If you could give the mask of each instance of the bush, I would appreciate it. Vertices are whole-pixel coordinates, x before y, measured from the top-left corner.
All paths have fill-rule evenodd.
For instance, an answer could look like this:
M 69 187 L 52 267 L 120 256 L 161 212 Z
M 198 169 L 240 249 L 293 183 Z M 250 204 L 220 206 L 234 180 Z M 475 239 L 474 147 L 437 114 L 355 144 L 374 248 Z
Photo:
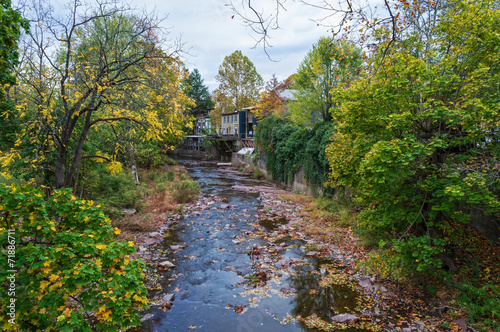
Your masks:
M 467 284 L 460 285 L 461 293 L 459 296 L 459 300 L 467 309 L 471 322 L 479 324 L 482 327 L 490 327 L 496 331 L 500 331 L 500 286 L 491 284 L 486 285 L 480 288 Z
M 184 180 L 186 181 L 176 182 L 173 186 L 173 192 L 172 196 L 176 202 L 182 204 L 187 203 L 194 200 L 198 198 L 198 196 L 200 189 L 199 185 L 196 181 L 190 180 Z
M 86 197 L 103 204 L 106 213 L 113 217 L 121 217 L 123 208 L 133 208 L 139 210 L 142 208 L 141 200 L 143 196 L 138 186 L 136 185 L 131 173 L 125 172 L 114 174 L 110 174 L 105 171 L 100 170 L 91 174 L 86 188 Z
M 2 248 L 13 249 L 6 245 L 15 246 L 14 267 L 8 259 L 9 251 L 2 249 L 0 263 L 0 286 L 7 290 L 10 284 L 8 270 L 16 270 L 15 298 L 16 324 L 8 323 L 7 307 L 12 296 L 5 292 L 0 292 L 0 330 L 20 330 L 27 331 L 44 330 L 67 331 L 115 331 L 140 324 L 138 311 L 147 307 L 147 291 L 142 281 L 144 264 L 141 260 L 130 260 L 128 255 L 135 253 L 133 242 L 123 243 L 113 241 L 120 230 L 111 226 L 111 220 L 105 216 L 101 207 L 95 205 L 90 201 L 76 199 L 69 189 L 56 190 L 47 200 L 41 190 L 28 187 L 0 185 L 0 242 Z M 15 235 L 7 230 L 14 229 Z

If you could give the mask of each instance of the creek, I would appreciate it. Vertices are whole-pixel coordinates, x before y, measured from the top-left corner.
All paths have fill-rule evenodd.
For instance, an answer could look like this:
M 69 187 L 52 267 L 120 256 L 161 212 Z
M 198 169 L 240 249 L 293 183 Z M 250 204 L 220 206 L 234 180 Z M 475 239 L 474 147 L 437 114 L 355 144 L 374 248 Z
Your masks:
M 232 186 L 258 187 L 266 186 L 272 188 L 272 184 L 241 175 L 229 169 L 187 163 L 185 167 L 192 178 L 200 184 L 201 192 L 200 200 L 190 208 L 186 206 L 185 216 L 164 231 L 162 243 L 147 249 L 162 252 L 162 258 L 171 262 L 176 266 L 166 270 L 159 270 L 158 287 L 149 291 L 152 303 L 142 324 L 136 331 L 311 331 L 301 322 L 293 319 L 298 316 L 305 317 L 315 314 L 328 321 L 337 314 L 355 311 L 359 295 L 356 289 L 343 285 L 324 287 L 317 286 L 319 281 L 327 272 L 322 264 L 331 262 L 309 254 L 305 249 L 306 243 L 302 240 L 287 236 L 278 236 L 276 242 L 263 234 L 276 234 L 287 221 L 283 218 L 270 219 L 262 218 L 262 198 L 260 194 L 237 190 Z M 166 307 L 160 299 L 167 294 L 174 294 L 175 298 Z

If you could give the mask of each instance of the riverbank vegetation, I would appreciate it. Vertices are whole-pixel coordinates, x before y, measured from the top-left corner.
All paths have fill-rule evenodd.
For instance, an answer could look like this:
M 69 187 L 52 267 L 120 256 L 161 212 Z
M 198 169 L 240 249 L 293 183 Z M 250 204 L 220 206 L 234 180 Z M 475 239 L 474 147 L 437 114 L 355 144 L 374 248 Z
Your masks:
M 405 3 L 396 8 L 402 16 L 393 16 L 393 28 L 377 28 L 372 34 L 381 41 L 365 58 L 354 76 L 342 84 L 331 85 L 332 106 L 330 110 L 333 121 L 328 122 L 329 134 L 315 154 L 323 159 L 317 162 L 326 180 L 323 188 L 330 188 L 337 198 L 346 197 L 357 217 L 349 221 L 363 242 L 374 250 L 361 265 L 368 271 L 402 282 L 409 282 L 424 288 L 430 297 L 446 290 L 454 304 L 466 307 L 470 322 L 483 329 L 492 330 L 500 328 L 497 295 L 499 291 L 500 255 L 498 234 L 489 240 L 485 237 L 498 233 L 500 208 L 498 173 L 498 131 L 500 98 L 497 90 L 500 78 L 498 2 L 494 1 L 477 2 L 458 0 L 453 2 Z M 313 125 L 298 121 L 291 115 L 262 121 L 257 128 L 257 141 L 260 151 L 266 154 L 266 167 L 275 180 L 290 183 L 296 170 L 307 165 L 306 148 L 319 123 L 312 120 Z M 481 221 L 487 230 L 481 234 L 474 229 Z
M 132 260 L 137 232 L 153 229 L 160 211 L 178 211 L 185 202 L 196 197 L 199 187 L 179 167 L 170 165 L 160 171 L 145 168 L 159 168 L 172 162 L 164 155 L 193 124 L 189 110 L 195 102 L 185 94 L 187 71 L 179 57 L 180 45 L 169 39 L 167 30 L 160 27 L 161 18 L 151 13 L 139 12 L 119 2 L 84 4 L 75 1 L 57 12 L 46 2 L 34 4 L 24 21 L 11 7 L 10 1 L 1 1 L 0 16 L 2 45 L 0 83 L 0 242 L 11 246 L 2 248 L 0 285 L 9 285 L 5 271 L 16 271 L 14 293 L 2 292 L 0 296 L 0 330 L 116 331 L 140 324 L 139 311 L 147 307 L 146 289 L 142 283 L 144 263 L 140 260 Z M 6 306 L 15 298 L 15 317 L 9 323 Z

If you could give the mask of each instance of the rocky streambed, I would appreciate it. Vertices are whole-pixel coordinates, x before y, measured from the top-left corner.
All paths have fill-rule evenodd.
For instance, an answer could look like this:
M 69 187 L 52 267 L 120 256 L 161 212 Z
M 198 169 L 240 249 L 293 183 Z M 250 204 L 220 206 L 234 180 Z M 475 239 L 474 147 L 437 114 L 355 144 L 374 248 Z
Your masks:
M 326 234 L 322 237 L 308 236 L 302 226 L 308 222 L 300 212 L 304 207 L 282 197 L 290 193 L 266 181 L 256 180 L 235 170 L 207 165 L 187 164 L 186 169 L 200 185 L 202 194 L 196 202 L 185 205 L 182 213 L 169 217 L 157 231 L 149 233 L 135 256 L 147 261 L 146 279 L 150 292 L 151 308 L 144 314 L 142 326 L 133 331 L 189 331 L 196 329 L 203 331 L 305 331 L 329 330 L 366 331 L 430 331 L 437 320 L 416 313 L 414 299 L 403 299 L 388 285 L 380 283 L 372 276 L 362 274 L 352 267 L 358 258 L 356 252 L 346 250 L 331 240 L 334 234 Z M 342 235 L 343 241 L 350 242 L 349 232 Z

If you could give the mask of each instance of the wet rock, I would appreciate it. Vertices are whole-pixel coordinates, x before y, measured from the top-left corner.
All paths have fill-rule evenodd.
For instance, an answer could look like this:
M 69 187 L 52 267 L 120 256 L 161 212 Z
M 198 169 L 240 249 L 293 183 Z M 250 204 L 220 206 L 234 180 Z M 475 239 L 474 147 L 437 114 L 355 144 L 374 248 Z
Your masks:
M 155 239 L 151 238 L 147 238 L 144 240 L 144 244 L 149 245 L 153 244 L 157 242 Z
M 295 293 L 298 291 L 294 288 L 290 287 L 284 287 L 280 289 L 280 291 L 286 294 Z
M 340 314 L 335 316 L 334 316 L 331 318 L 333 322 L 342 323 L 347 322 L 352 323 L 356 322 L 359 318 L 355 315 L 351 314 Z
M 185 246 L 183 245 L 170 245 L 171 250 L 180 250 L 185 248 Z
M 158 265 L 163 267 L 167 267 L 171 268 L 176 266 L 171 262 L 169 261 L 165 261 L 158 264 Z
M 172 302 L 175 298 L 175 294 L 173 293 L 169 293 L 171 294 L 166 294 L 164 297 L 163 295 L 162 302 Z
M 370 280 L 368 279 L 362 279 L 358 281 L 359 285 L 359 286 L 365 289 L 370 291 L 373 290 L 373 286 Z
M 141 321 L 142 322 L 143 322 L 152 318 L 154 316 L 151 314 L 147 314 L 140 319 Z

